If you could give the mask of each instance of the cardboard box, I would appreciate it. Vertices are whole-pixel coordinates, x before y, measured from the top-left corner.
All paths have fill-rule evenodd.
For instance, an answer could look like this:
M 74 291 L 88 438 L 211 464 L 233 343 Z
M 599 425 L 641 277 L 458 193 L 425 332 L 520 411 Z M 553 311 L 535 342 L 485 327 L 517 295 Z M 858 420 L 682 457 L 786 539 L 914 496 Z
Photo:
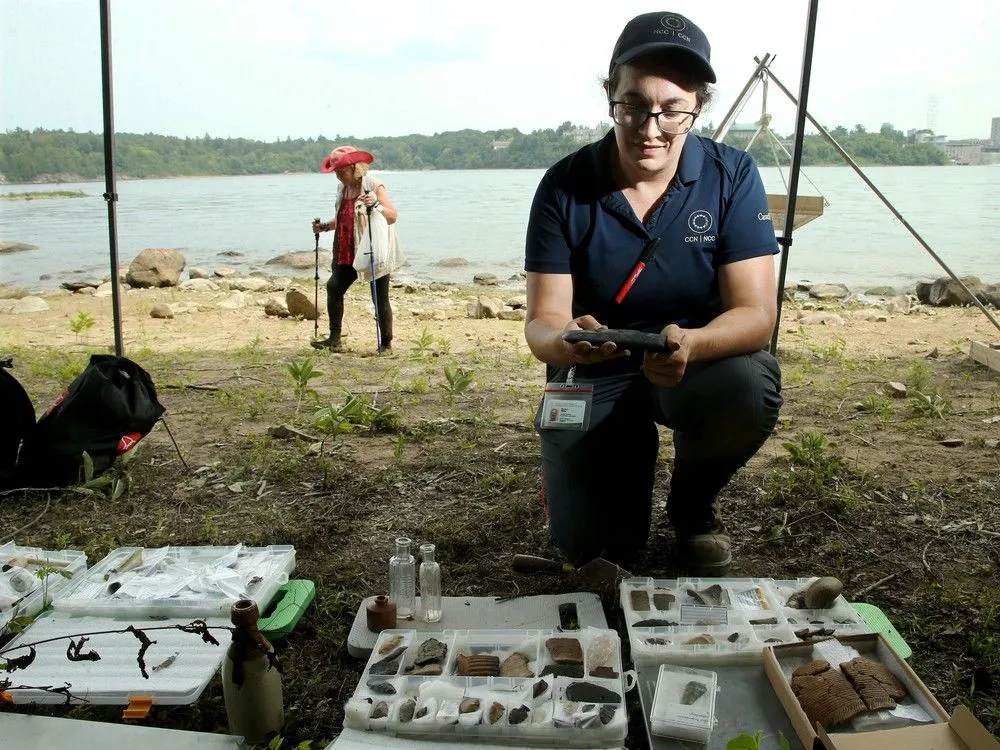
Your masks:
M 964 706 L 960 706 L 951 718 L 909 666 L 880 634 L 844 635 L 837 640 L 882 663 L 903 683 L 911 697 L 934 719 L 934 723 L 908 727 L 860 732 L 828 732 L 820 725 L 813 726 L 804 712 L 782 670 L 781 663 L 789 659 L 812 659 L 812 643 L 774 645 L 764 650 L 764 670 L 795 731 L 804 747 L 810 750 L 1000 750 L 1000 744 Z

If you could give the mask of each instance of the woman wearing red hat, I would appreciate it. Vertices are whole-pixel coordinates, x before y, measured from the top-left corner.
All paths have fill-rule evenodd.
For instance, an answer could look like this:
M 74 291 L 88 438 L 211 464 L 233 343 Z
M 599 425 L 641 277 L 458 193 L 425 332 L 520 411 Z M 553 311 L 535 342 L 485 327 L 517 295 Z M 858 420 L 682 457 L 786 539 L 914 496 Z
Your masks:
M 313 222 L 312 228 L 314 233 L 334 231 L 332 272 L 327 284 L 327 303 L 330 331 L 329 338 L 310 342 L 314 348 L 342 351 L 342 323 L 344 311 L 344 295 L 358 277 L 354 264 L 357 248 L 355 229 L 355 211 L 379 211 L 390 225 L 396 222 L 398 215 L 383 183 L 367 172 L 375 157 L 371 153 L 347 145 L 334 148 L 321 164 L 321 171 L 325 173 L 333 172 L 341 184 L 337 193 L 336 218 L 329 222 Z M 378 314 L 380 352 L 390 351 L 392 336 L 392 313 L 389 301 L 389 274 L 375 280 L 375 292 Z

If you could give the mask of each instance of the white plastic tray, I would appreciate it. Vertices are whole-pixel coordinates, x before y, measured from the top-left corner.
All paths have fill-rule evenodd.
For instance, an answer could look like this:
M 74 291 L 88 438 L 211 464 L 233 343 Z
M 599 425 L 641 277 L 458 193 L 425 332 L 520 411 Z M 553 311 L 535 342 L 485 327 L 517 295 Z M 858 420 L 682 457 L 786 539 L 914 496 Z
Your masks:
M 622 672 L 620 641 L 615 630 L 589 628 L 577 631 L 527 630 L 445 630 L 437 633 L 408 630 L 382 631 L 359 683 L 345 707 L 345 728 L 427 739 L 522 745 L 565 745 L 577 747 L 605 747 L 625 739 L 628 727 L 624 693 L 635 682 L 635 674 Z M 456 674 L 460 655 L 496 655 L 501 663 L 514 653 L 522 654 L 533 677 L 472 677 Z M 577 639 L 583 656 L 579 677 L 545 674 L 546 669 L 555 665 L 547 641 L 552 638 Z M 408 675 L 419 646 L 432 637 L 448 647 L 440 675 Z M 603 690 L 602 700 L 578 699 L 581 682 Z M 372 667 L 399 648 L 405 649 L 383 675 Z M 413 718 L 406 718 L 406 707 L 412 708 Z M 464 700 L 468 711 L 460 712 Z
M 87 561 L 85 552 L 71 550 L 53 551 L 32 547 L 19 546 L 11 541 L 0 546 L 0 594 L 0 636 L 8 632 L 11 621 L 17 618 L 34 616 L 44 609 L 54 596 L 72 583 L 86 568 Z
M 154 619 L 75 616 L 53 610 L 44 614 L 4 647 L 8 657 L 20 657 L 28 653 L 26 649 L 13 650 L 18 643 L 48 642 L 37 645 L 35 658 L 28 667 L 5 674 L 12 684 L 6 691 L 16 703 L 67 703 L 111 704 L 128 704 L 133 698 L 152 698 L 154 704 L 191 704 L 198 698 L 221 664 L 231 639 L 229 618 L 210 618 L 206 620 L 219 645 L 204 642 L 199 635 L 170 628 L 147 631 L 146 636 L 154 642 L 143 655 L 148 677 L 143 677 L 137 659 L 141 643 L 134 634 L 117 632 L 133 625 L 140 628 L 190 624 L 191 618 Z M 72 661 L 66 657 L 70 641 L 78 643 L 82 633 L 94 633 L 82 644 L 81 653 L 96 652 L 101 659 Z M 44 686 L 66 689 L 67 693 L 44 690 Z
M 691 664 L 740 664 L 761 662 L 763 649 L 768 645 L 800 641 L 807 631 L 815 634 L 820 627 L 841 634 L 870 632 L 863 619 L 841 596 L 829 610 L 798 610 L 784 606 L 790 593 L 808 585 L 810 578 L 782 581 L 764 578 L 682 578 L 671 580 L 638 577 L 624 580 L 620 586 L 620 599 L 628 630 L 633 663 L 645 665 L 668 663 Z
M 53 609 L 73 614 L 121 617 L 186 617 L 229 616 L 232 604 L 241 599 L 253 599 L 262 612 L 295 567 L 295 548 L 289 545 L 275 545 L 258 548 L 237 545 L 230 547 L 175 547 L 151 548 L 125 547 L 114 550 L 89 570 L 72 585 L 53 598 Z

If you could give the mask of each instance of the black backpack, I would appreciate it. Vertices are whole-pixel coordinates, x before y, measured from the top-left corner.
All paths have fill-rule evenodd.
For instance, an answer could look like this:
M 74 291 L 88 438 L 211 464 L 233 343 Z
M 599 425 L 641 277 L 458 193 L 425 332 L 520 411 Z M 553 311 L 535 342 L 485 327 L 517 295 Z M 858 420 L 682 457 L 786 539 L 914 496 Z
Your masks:
M 157 399 L 155 387 L 148 373 L 130 359 L 108 355 L 92 355 L 87 367 L 39 419 L 22 444 L 17 465 L 18 478 L 21 484 L 35 486 L 66 486 L 84 479 L 81 472 L 84 451 L 92 458 L 94 478 L 106 471 L 117 457 L 130 449 L 151 430 L 165 410 Z
M 0 425 L 0 491 L 17 487 L 16 466 L 18 455 L 22 442 L 35 426 L 35 415 L 32 402 L 21 384 L 6 368 L 10 368 L 14 365 L 11 357 L 0 358 L 0 411 L 5 415 Z

